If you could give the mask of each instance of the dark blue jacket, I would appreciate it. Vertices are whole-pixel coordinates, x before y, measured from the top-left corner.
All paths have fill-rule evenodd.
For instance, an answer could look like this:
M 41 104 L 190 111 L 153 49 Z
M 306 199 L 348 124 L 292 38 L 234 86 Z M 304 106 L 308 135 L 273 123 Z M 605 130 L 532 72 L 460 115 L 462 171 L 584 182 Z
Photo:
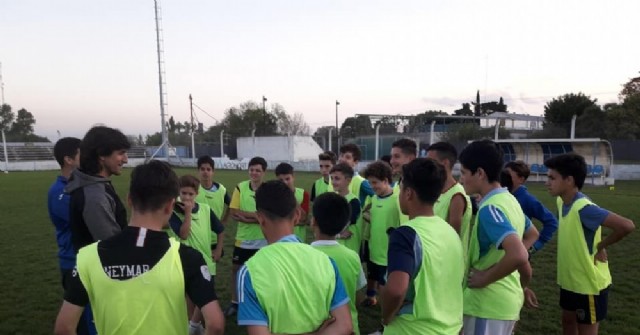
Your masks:
M 71 240 L 71 233 L 69 221 L 69 213 L 70 195 L 63 192 L 68 182 L 66 178 L 59 175 L 56 181 L 49 190 L 48 195 L 48 208 L 49 216 L 56 230 L 56 237 L 59 251 L 58 256 L 61 270 L 67 270 L 71 269 L 75 266 L 76 260 L 75 252 Z
M 539 238 L 534 244 L 535 250 L 541 250 L 544 246 L 553 236 L 558 227 L 558 222 L 556 218 L 548 209 L 543 206 L 541 202 L 528 192 L 526 186 L 522 185 L 512 193 L 520 204 L 525 215 L 533 221 L 534 218 L 538 220 L 542 223 L 543 227 L 540 233 Z

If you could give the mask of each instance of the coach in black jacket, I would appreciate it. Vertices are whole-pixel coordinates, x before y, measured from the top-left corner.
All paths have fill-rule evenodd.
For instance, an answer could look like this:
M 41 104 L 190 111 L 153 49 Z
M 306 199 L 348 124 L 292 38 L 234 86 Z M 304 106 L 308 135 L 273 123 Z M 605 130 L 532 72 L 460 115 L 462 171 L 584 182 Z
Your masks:
M 125 207 L 115 191 L 109 178 L 113 175 L 120 175 L 123 165 L 128 162 L 127 151 L 130 147 L 130 143 L 124 134 L 118 130 L 103 126 L 97 126 L 90 129 L 82 140 L 80 148 L 80 167 L 73 172 L 64 192 L 70 193 L 70 223 L 72 235 L 72 242 L 76 252 L 82 247 L 99 240 L 103 240 L 119 233 L 127 224 L 127 215 Z

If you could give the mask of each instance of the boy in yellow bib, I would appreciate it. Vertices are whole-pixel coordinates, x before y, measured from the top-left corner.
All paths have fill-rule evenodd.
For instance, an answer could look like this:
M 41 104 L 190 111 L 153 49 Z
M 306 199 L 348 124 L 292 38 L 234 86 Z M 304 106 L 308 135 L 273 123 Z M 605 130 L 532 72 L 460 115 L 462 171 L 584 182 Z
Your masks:
M 528 260 L 527 248 L 523 242 L 523 237 L 533 244 L 538 236 L 537 231 L 525 215 L 516 199 L 505 189 L 500 186 L 499 177 L 503 164 L 503 154 L 493 141 L 484 140 L 471 143 L 460 153 L 461 173 L 461 181 L 467 194 L 480 194 L 482 199 L 471 233 L 467 264 L 468 279 L 464 289 L 464 326 L 463 330 L 465 335 L 511 335 L 524 301 L 524 297 L 532 272 Z
M 634 230 L 634 223 L 628 219 L 599 207 L 580 192 L 587 174 L 587 166 L 583 157 L 576 154 L 564 154 L 547 159 L 544 164 L 549 168 L 547 186 L 550 194 L 557 197 L 557 206 L 559 218 L 557 261 L 557 281 L 560 287 L 560 306 L 562 310 L 562 326 L 564 335 L 590 335 L 598 333 L 599 322 L 605 318 L 607 313 L 608 293 L 611 283 L 606 248 L 619 241 Z M 613 230 L 605 239 L 601 238 L 602 225 Z
M 382 316 L 385 335 L 439 334 L 448 335 L 458 335 L 462 326 L 464 265 L 462 248 L 458 235 L 448 223 L 434 214 L 433 204 L 440 195 L 447 174 L 441 165 L 429 159 L 418 158 L 403 166 L 403 172 L 399 195 L 402 212 L 408 215 L 410 220 L 391 232 L 388 251 L 388 283 L 382 291 Z
M 256 191 L 255 197 L 258 223 L 269 244 L 256 253 L 241 269 L 238 274 L 238 295 L 239 299 L 238 324 L 247 327 L 248 335 L 291 334 L 320 334 L 343 335 L 351 334 L 353 328 L 348 304 L 349 300 L 335 263 L 325 254 L 306 244 L 300 242 L 292 232 L 298 216 L 297 205 L 293 192 L 281 180 L 267 181 Z
M 349 225 L 350 207 L 345 198 L 336 193 L 327 193 L 319 196 L 313 206 L 313 216 L 311 224 L 315 239 L 311 246 L 323 252 L 333 259 L 337 267 L 350 300 L 349 303 L 354 331 L 355 335 L 360 335 L 358 320 L 357 301 L 357 292 L 366 286 L 366 279 L 362 267 L 358 253 L 337 242 L 335 237 Z

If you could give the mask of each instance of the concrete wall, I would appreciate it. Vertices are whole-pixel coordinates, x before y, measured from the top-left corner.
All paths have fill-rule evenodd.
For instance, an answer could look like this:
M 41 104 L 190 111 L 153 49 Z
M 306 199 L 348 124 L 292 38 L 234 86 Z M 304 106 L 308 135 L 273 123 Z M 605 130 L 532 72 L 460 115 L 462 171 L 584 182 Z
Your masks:
M 256 156 L 260 156 L 264 158 L 268 161 L 284 161 L 295 162 L 312 160 L 317 162 L 319 154 L 323 151 L 317 143 L 309 136 L 274 136 L 270 137 L 242 137 L 237 139 L 237 152 L 239 160 L 249 159 Z

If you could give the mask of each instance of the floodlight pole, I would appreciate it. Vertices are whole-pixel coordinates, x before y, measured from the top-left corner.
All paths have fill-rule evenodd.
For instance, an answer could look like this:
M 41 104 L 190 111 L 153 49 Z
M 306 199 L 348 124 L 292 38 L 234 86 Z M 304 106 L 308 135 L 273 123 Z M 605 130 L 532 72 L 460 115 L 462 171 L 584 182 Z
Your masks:
M 8 164 L 8 154 L 7 149 L 5 132 L 3 127 L 1 130 L 2 139 L 3 145 L 4 157 L 5 165 L 5 169 L 4 173 L 8 174 L 9 165 Z M 1 93 L 0 108 L 3 108 L 5 103 L 4 96 L 4 84 L 2 76 L 2 64 L 0 61 L 0 91 Z
M 329 127 L 328 130 L 328 136 L 329 142 L 328 151 L 332 151 L 332 131 L 333 129 Z
M 160 11 L 158 3 L 158 0 L 154 0 L 155 17 L 156 33 L 157 55 L 158 66 L 159 84 L 160 105 L 161 117 L 161 127 L 162 145 L 160 148 L 164 147 L 166 149 L 163 156 L 168 158 L 169 154 L 168 149 L 169 145 L 169 141 L 166 122 L 165 121 L 165 107 L 166 103 L 165 98 L 165 86 L 166 84 L 163 79 L 164 69 L 163 52 L 160 22 Z
M 190 126 L 191 130 L 191 137 L 192 157 L 194 165 L 196 164 L 196 155 L 195 151 L 194 134 L 195 130 L 194 123 L 193 104 L 192 100 L 192 96 L 193 95 L 189 94 L 190 108 L 191 118 L 191 122 Z
M 220 145 L 221 153 L 220 157 L 223 158 L 224 156 L 224 144 L 223 139 L 224 139 L 223 135 L 224 133 L 224 129 L 222 129 L 220 133 Z
M 381 123 L 378 123 L 375 128 L 375 156 L 374 156 L 376 161 L 378 160 L 379 150 L 379 131 Z

